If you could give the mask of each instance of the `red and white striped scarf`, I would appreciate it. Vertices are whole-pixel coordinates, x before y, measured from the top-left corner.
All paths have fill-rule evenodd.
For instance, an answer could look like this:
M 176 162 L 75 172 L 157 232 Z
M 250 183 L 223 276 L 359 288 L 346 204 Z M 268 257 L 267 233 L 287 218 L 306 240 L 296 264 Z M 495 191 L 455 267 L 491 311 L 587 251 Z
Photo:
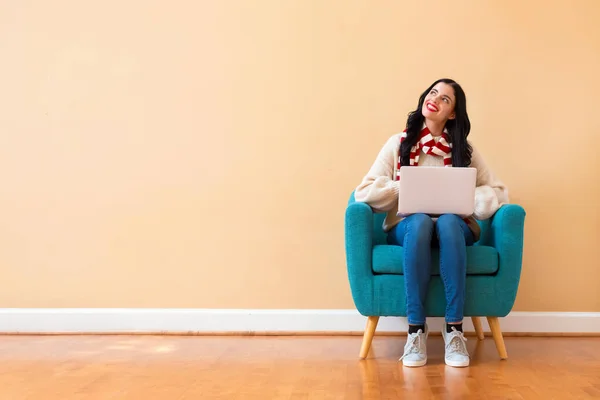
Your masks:
M 436 143 L 429 129 L 425 125 L 420 134 L 418 142 L 411 148 L 410 155 L 410 166 L 418 166 L 421 149 L 426 154 L 443 157 L 444 167 L 452 167 L 452 145 L 449 141 L 447 130 L 444 130 L 438 142 Z M 398 155 L 396 176 L 396 180 L 400 180 L 400 173 L 401 163 L 399 150 Z M 407 132 L 405 129 L 400 138 L 400 145 L 407 136 Z

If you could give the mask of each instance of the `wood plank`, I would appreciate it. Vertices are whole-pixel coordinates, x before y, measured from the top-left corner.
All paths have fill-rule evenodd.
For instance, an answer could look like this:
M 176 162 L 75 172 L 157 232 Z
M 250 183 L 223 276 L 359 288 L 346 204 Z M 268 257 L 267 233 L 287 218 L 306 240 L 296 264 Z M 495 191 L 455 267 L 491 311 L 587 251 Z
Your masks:
M 28 333 L 11 333 L 1 332 L 0 337 L 11 336 L 122 336 L 184 336 L 202 337 L 206 336 L 210 337 L 214 336 L 221 337 L 225 336 L 242 337 L 246 337 L 297 336 L 301 337 L 308 336 L 363 336 L 365 331 L 263 331 L 259 332 L 245 331 L 231 331 L 195 332 L 183 331 L 181 332 L 102 332 L 86 333 L 54 332 Z M 600 337 L 600 332 L 506 332 L 502 331 L 504 337 Z M 375 331 L 374 336 L 393 337 L 405 337 L 408 333 L 404 332 Z M 441 336 L 440 331 L 430 331 L 429 336 Z M 476 331 L 466 331 L 464 336 L 476 336 Z M 484 337 L 493 337 L 492 332 L 484 332 Z
M 374 337 L 369 359 L 359 361 L 356 354 L 361 344 L 361 337 L 305 337 L 299 336 L 269 337 L 125 336 L 78 336 L 7 336 L 0 338 L 0 384 L 3 398 L 14 400 L 42 398 L 46 400 L 67 399 L 323 399 L 438 398 L 470 398 L 477 399 L 584 398 L 600 396 L 600 338 L 506 337 L 505 342 L 511 356 L 509 360 L 500 361 L 493 340 L 468 340 L 467 345 L 472 359 L 470 368 L 458 369 L 445 366 L 443 359 L 444 347 L 440 336 L 428 339 L 429 364 L 422 368 L 404 368 L 398 361 L 406 339 L 397 337 Z

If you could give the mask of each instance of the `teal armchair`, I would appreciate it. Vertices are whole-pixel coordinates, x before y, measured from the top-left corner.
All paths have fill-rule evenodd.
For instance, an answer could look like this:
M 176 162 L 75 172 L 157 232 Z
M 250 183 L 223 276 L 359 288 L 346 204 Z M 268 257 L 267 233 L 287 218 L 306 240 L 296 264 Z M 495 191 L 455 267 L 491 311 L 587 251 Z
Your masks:
M 387 245 L 387 234 L 381 229 L 385 214 L 373 212 L 370 206 L 364 203 L 356 202 L 352 193 L 345 214 L 345 247 L 348 277 L 353 300 L 360 314 L 368 317 L 359 357 L 366 359 L 380 316 L 406 317 L 406 304 L 403 269 L 403 250 L 401 246 Z M 481 232 L 480 241 L 467 248 L 467 266 L 466 299 L 464 310 L 465 317 L 472 317 L 473 324 L 480 340 L 484 337 L 479 317 L 487 317 L 500 358 L 507 359 L 507 354 L 498 318 L 507 316 L 514 304 L 520 279 L 522 263 L 525 210 L 519 205 L 510 204 L 502 206 L 490 220 L 479 221 Z M 428 317 L 443 317 L 446 306 L 443 284 L 439 275 L 439 254 L 437 249 L 432 249 L 432 277 L 425 306 Z

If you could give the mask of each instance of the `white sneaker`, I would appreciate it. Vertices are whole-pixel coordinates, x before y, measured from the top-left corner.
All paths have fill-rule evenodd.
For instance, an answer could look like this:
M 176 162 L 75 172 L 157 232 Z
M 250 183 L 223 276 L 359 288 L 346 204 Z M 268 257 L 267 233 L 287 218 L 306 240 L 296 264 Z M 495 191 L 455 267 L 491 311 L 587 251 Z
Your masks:
M 455 367 L 465 367 L 469 366 L 470 358 L 466 346 L 466 339 L 463 332 L 458 331 L 453 326 L 451 334 L 446 332 L 446 324 L 442 329 L 442 334 L 445 344 L 445 363 L 450 366 Z
M 427 325 L 425 323 L 425 333 L 420 328 L 417 333 L 408 334 L 407 342 L 404 348 L 404 354 L 400 359 L 403 363 L 404 366 L 411 367 L 420 367 L 425 365 L 427 361 L 426 344 L 428 333 Z

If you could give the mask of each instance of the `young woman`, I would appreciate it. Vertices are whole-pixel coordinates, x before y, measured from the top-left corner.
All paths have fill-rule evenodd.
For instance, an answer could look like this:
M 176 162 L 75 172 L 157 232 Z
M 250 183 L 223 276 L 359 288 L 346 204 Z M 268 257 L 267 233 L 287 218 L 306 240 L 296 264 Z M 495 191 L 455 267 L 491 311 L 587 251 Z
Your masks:
M 388 234 L 388 243 L 404 247 L 404 271 L 409 329 L 407 342 L 401 359 L 404 365 L 414 367 L 426 365 L 426 339 L 428 334 L 424 304 L 430 279 L 431 246 L 440 246 L 440 273 L 444 286 L 447 303 L 445 314 L 445 323 L 442 334 L 445 344 L 445 363 L 451 366 L 464 367 L 469 365 L 469 357 L 462 328 L 466 275 L 466 247 L 471 245 L 479 239 L 479 227 L 476 221 L 490 218 L 508 199 L 507 190 L 487 166 L 482 157 L 467 140 L 470 130 L 470 122 L 467 114 L 465 93 L 458 83 L 449 79 L 441 79 L 433 83 L 420 97 L 417 109 L 410 113 L 403 133 L 392 136 L 382 148 L 370 170 L 355 191 L 355 200 L 367 203 L 377 212 L 387 212 L 383 227 Z M 449 167 L 473 167 L 477 169 L 477 185 L 475 195 L 475 211 L 473 216 L 465 220 L 456 215 L 446 214 L 436 219 L 424 214 L 415 214 L 402 219 L 396 216 L 398 204 L 400 167 L 409 165 Z

